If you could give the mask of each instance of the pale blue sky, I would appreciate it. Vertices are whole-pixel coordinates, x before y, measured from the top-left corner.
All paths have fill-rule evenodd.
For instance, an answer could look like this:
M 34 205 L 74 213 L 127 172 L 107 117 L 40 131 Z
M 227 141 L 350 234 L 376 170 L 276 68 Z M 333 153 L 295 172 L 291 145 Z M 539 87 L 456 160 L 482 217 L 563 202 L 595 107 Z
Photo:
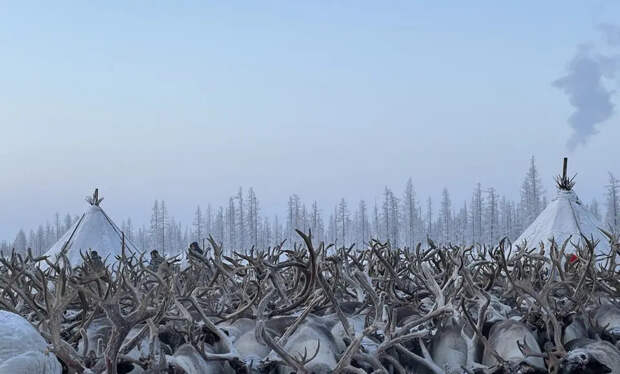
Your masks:
M 80 213 L 84 207 L 83 197 L 98 185 L 106 199 L 104 206 L 117 221 L 132 215 L 141 224 L 154 199 L 166 199 L 174 216 L 189 221 L 196 203 L 224 204 L 240 185 L 255 187 L 265 213 L 281 212 L 290 193 L 297 193 L 306 201 L 318 200 L 326 211 L 343 195 L 351 201 L 377 198 L 386 184 L 399 193 L 410 175 L 420 196 L 437 198 L 445 185 L 458 205 L 469 197 L 476 181 L 516 198 L 530 155 L 535 154 L 548 192 L 552 192 L 552 175 L 557 173 L 571 132 L 566 120 L 573 111 L 566 96 L 550 83 L 562 76 L 581 42 L 600 42 L 598 23 L 620 24 L 620 7 L 610 2 L 572 1 L 492 1 L 426 2 L 353 1 L 167 2 L 162 1 L 84 2 L 0 2 L 0 238 L 12 239 L 19 227 L 28 228 L 52 218 L 54 211 Z M 601 199 L 608 169 L 620 174 L 618 166 L 620 130 L 617 114 L 599 127 L 600 133 L 570 154 L 572 171 L 579 172 L 577 190 L 584 200 Z

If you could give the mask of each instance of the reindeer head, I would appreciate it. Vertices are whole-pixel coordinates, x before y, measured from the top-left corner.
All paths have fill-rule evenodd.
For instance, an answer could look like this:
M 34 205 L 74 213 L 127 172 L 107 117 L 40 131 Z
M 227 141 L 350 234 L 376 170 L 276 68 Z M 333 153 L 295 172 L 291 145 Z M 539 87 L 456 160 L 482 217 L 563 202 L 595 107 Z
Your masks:
M 599 374 L 612 372 L 612 369 L 606 365 L 602 363 L 587 350 L 585 349 L 577 349 L 568 353 L 564 359 L 560 362 L 559 374 Z

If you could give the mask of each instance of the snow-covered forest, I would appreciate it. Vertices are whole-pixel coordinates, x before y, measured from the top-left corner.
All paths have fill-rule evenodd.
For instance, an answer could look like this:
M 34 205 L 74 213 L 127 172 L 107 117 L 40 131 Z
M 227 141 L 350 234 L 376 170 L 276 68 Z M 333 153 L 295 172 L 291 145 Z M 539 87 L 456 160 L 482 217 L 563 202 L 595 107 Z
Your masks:
M 521 193 L 518 199 L 505 196 L 491 186 L 474 185 L 470 200 L 458 202 L 452 200 L 448 188 L 441 189 L 441 201 L 434 201 L 429 197 L 417 195 L 413 179 L 409 178 L 401 190 L 386 186 L 382 195 L 372 201 L 351 201 L 343 197 L 335 207 L 325 207 L 316 201 L 305 201 L 300 195 L 292 194 L 288 199 L 288 209 L 280 215 L 269 216 L 262 214 L 258 195 L 253 188 L 239 188 L 224 205 L 197 205 L 193 217 L 178 218 L 169 214 L 168 202 L 159 200 L 153 203 L 150 223 L 137 226 L 131 218 L 124 219 L 120 225 L 127 238 L 142 250 L 157 249 L 164 253 L 177 253 L 193 241 L 203 244 L 210 234 L 228 250 L 236 249 L 265 248 L 276 245 L 285 240 L 289 243 L 300 243 L 295 230 L 312 231 L 315 241 L 349 245 L 366 246 L 372 238 L 390 242 L 394 246 L 411 248 L 428 237 L 439 243 L 465 244 L 472 243 L 495 243 L 504 237 L 514 240 L 540 213 L 556 191 L 545 191 L 533 156 L 521 185 Z M 13 248 L 19 252 L 31 248 L 35 254 L 43 253 L 64 234 L 79 217 L 75 215 L 56 213 L 52 220 L 28 230 L 20 230 L 13 241 L 5 240 L 0 243 L 0 249 L 5 252 Z M 606 200 L 601 204 L 595 199 L 585 203 L 590 211 L 609 228 L 620 229 L 620 181 L 610 172 L 609 181 L 600 189 Z

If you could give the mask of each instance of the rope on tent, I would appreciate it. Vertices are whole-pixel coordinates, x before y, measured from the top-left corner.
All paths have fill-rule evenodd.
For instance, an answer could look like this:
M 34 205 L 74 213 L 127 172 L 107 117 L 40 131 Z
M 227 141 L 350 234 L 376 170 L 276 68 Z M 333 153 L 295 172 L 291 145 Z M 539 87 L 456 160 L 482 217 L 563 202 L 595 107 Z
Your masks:
M 59 253 L 61 253 L 66 250 L 64 249 L 70 248 L 69 242 L 70 243 L 77 230 L 84 218 L 86 214 L 84 213 L 78 221 L 69 237 L 65 243 L 63 245 Z
M 116 225 L 111 219 L 105 212 L 102 208 L 98 207 L 103 215 L 119 237 L 122 243 L 123 241 L 123 236 L 124 238 L 125 244 L 129 243 L 131 245 L 132 249 L 139 252 L 139 251 L 138 247 L 133 244 L 122 231 L 121 229 L 116 226 Z

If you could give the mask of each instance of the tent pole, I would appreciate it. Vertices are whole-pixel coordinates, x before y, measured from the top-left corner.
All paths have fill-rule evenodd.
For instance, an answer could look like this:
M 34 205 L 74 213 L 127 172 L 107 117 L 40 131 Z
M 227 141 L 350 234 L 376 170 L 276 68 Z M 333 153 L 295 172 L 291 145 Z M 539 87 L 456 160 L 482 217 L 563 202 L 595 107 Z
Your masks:
M 567 166 L 568 158 L 566 157 L 564 157 L 563 162 L 563 175 L 562 179 L 565 180 L 567 179 Z

